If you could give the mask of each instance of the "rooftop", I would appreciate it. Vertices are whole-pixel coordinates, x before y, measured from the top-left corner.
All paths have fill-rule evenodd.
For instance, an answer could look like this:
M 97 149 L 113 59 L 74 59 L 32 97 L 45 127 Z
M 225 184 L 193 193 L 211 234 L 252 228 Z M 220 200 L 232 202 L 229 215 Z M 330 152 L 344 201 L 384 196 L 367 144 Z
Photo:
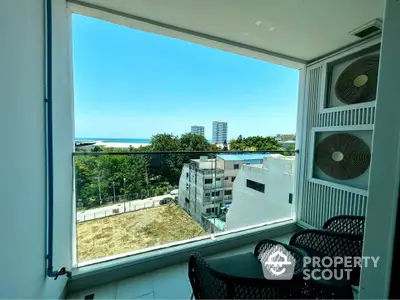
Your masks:
M 266 154 L 262 154 L 256 153 L 258 154 L 221 154 L 217 155 L 217 158 L 219 158 L 223 160 L 230 161 L 249 160 L 259 160 L 263 159 L 268 155 Z
M 190 161 L 197 162 L 197 163 L 202 162 L 215 162 L 215 159 L 209 158 L 205 159 L 190 159 Z

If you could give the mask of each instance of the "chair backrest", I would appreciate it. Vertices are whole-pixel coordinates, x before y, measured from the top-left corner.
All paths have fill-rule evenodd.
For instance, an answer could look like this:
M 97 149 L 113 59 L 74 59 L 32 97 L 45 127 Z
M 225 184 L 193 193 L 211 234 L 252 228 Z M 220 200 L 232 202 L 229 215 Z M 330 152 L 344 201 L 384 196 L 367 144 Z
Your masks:
M 190 256 L 188 275 L 193 291 L 194 297 L 197 299 L 276 299 L 286 298 L 292 290 L 294 298 L 299 298 L 299 296 L 295 297 L 294 293 L 301 291 L 302 280 L 300 278 L 296 280 L 291 280 L 289 285 L 288 280 L 271 280 L 255 278 L 246 278 L 238 277 L 219 272 L 211 267 L 197 252 Z
M 303 249 L 311 256 L 325 257 L 326 256 L 334 258 L 339 257 L 345 258 L 348 257 L 362 257 L 363 235 L 361 234 L 353 234 L 345 232 L 335 232 L 327 230 L 306 229 L 302 231 L 295 233 L 290 240 L 290 245 Z M 335 267 L 341 269 L 339 268 L 351 269 L 350 282 L 354 285 L 359 285 L 359 281 L 361 269 L 359 266 L 348 267 L 344 267 L 342 262 L 342 264 Z
M 306 250 L 309 254 L 313 252 L 323 254 L 330 257 L 354 257 L 362 255 L 362 241 L 363 243 L 362 235 L 358 235 L 346 233 L 340 233 L 323 230 L 307 229 L 299 232 L 293 235 L 290 241 L 290 245 L 296 247 Z
M 364 233 L 365 217 L 361 216 L 356 216 L 342 215 L 340 216 L 336 216 L 327 220 L 323 226 L 323 229 L 335 232 L 342 233 L 361 234 L 363 235 Z
M 198 253 L 195 253 L 190 256 L 189 260 L 188 271 L 188 276 L 193 290 L 193 294 L 196 299 L 223 299 L 228 297 L 228 289 L 227 284 L 224 280 L 220 279 L 212 273 L 210 268 L 204 260 Z

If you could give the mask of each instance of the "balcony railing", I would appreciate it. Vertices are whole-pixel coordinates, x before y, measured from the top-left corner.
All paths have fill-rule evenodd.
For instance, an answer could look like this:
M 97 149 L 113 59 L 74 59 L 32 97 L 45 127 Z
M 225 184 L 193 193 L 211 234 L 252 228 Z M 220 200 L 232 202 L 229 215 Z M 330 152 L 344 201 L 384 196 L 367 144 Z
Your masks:
M 235 201 L 240 204 L 241 200 L 237 200 L 242 194 L 242 187 L 238 187 L 236 198 L 234 188 L 231 195 L 224 195 L 224 180 L 216 181 L 216 177 L 207 178 L 207 185 L 202 182 L 191 182 L 196 174 L 210 173 L 224 175 L 224 169 L 202 169 L 190 168 L 188 176 L 180 174 L 191 160 L 206 156 L 210 159 L 215 159 L 218 152 L 113 152 L 74 152 L 75 170 L 77 241 L 77 261 L 81 262 L 126 253 L 134 253 L 147 249 L 200 238 L 209 238 L 213 234 L 227 230 L 225 224 L 231 224 L 229 229 L 237 229 L 234 213 L 229 221 L 229 211 L 234 205 Z M 248 150 L 248 152 L 224 152 L 224 154 L 233 153 L 261 153 Z M 251 201 L 246 195 L 247 205 L 255 205 Z M 225 207 L 226 200 L 233 201 Z M 287 218 L 292 215 L 288 211 Z M 206 198 L 205 193 L 211 193 Z

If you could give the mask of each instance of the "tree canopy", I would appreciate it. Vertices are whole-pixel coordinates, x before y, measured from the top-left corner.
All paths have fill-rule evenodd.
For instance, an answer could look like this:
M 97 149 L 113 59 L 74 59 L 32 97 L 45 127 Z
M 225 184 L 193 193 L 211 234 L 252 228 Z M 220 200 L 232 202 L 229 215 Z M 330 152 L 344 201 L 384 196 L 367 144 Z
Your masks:
M 86 208 L 98 206 L 107 202 L 118 201 L 125 199 L 131 200 L 165 194 L 174 188 L 178 186 L 183 164 L 188 162 L 192 159 L 196 159 L 205 154 L 212 159 L 215 155 L 208 152 L 216 152 L 225 150 L 208 141 L 204 136 L 188 133 L 178 136 L 171 134 L 164 133 L 153 135 L 149 145 L 136 148 L 130 147 L 128 151 L 135 154 L 125 155 L 100 155 L 96 156 L 86 155 L 75 157 L 76 182 L 76 198 L 79 205 Z M 247 151 L 252 150 L 284 150 L 276 139 L 272 137 L 253 136 L 244 138 L 240 134 L 238 138 L 230 141 L 230 150 L 237 151 L 243 150 Z M 96 152 L 127 152 L 127 150 L 95 146 L 91 151 Z M 177 151 L 196 151 L 196 153 L 173 153 Z M 160 151 L 170 151 L 171 153 L 159 154 Z M 289 152 L 284 152 L 283 155 L 293 155 Z M 77 152 L 86 151 L 77 149 Z
M 114 201 L 114 195 L 133 198 L 137 199 L 151 196 L 162 195 L 171 190 L 178 185 L 183 164 L 188 162 L 192 158 L 198 158 L 199 154 L 192 155 L 179 153 L 159 154 L 140 154 L 140 152 L 177 151 L 202 151 L 206 152 L 222 150 L 217 146 L 208 142 L 204 136 L 188 133 L 180 137 L 166 133 L 153 135 L 149 145 L 136 148 L 130 147 L 128 151 L 138 154 L 124 155 L 75 156 L 76 179 L 76 197 L 80 205 L 88 208 L 100 205 L 104 203 Z M 91 151 L 96 152 L 125 152 L 127 150 L 95 146 Z
M 230 150 L 242 151 L 246 151 L 277 150 L 283 150 L 281 145 L 274 137 L 268 136 L 265 137 L 261 136 L 253 136 L 244 138 L 240 134 L 239 137 L 230 141 Z

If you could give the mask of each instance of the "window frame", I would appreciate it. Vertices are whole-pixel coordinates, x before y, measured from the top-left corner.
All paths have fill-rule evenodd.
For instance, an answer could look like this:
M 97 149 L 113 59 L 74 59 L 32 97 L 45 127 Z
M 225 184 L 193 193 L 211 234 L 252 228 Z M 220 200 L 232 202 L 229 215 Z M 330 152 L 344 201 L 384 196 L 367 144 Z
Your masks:
M 228 196 L 232 195 L 232 190 L 224 190 L 224 196 Z M 228 194 L 225 192 L 230 192 Z
M 259 192 L 265 194 L 265 184 L 249 179 L 246 179 L 246 187 Z
M 125 253 L 116 257 L 108 257 L 78 265 L 74 260 L 69 290 L 72 293 L 79 285 L 79 290 L 95 285 L 103 284 L 110 281 L 110 271 L 112 280 L 116 280 L 125 278 L 127 273 L 128 267 L 130 271 L 129 275 L 132 276 L 143 273 L 146 271 L 154 270 L 154 262 L 155 260 L 162 265 L 167 261 L 167 265 L 171 265 L 180 262 L 186 261 L 188 251 L 196 251 L 203 248 L 216 253 L 220 252 L 224 246 L 228 250 L 232 248 L 240 246 L 236 241 L 240 241 L 244 245 L 248 245 L 249 240 L 259 241 L 262 238 L 279 236 L 286 233 L 291 233 L 295 231 L 296 227 L 295 219 L 293 218 L 287 223 L 279 223 L 278 225 L 260 224 L 254 226 L 254 228 L 245 228 L 233 233 L 229 232 L 222 233 L 221 237 L 216 240 L 212 240 L 209 236 L 204 244 L 203 240 L 195 241 L 184 241 L 178 245 L 173 247 L 168 247 L 164 245 L 158 249 L 145 249 L 137 254 L 129 253 Z M 170 258 L 171 253 L 177 253 L 181 260 L 174 258 L 177 261 L 171 261 Z M 77 238 L 74 233 L 73 240 L 73 249 L 76 249 L 76 244 Z M 75 220 L 76 214 L 74 209 L 73 221 Z M 236 177 L 232 177 L 231 180 L 233 183 Z M 76 204 L 74 199 L 73 204 L 75 210 Z M 291 229 L 282 232 L 286 227 Z M 255 53 L 251 49 L 246 52 Z M 121 270 L 121 266 L 125 267 L 124 271 Z M 75 222 L 73 222 L 73 227 L 75 230 Z M 75 183 L 75 175 L 73 179 Z
M 212 191 L 211 194 L 212 197 L 219 197 L 220 195 L 220 191 Z

